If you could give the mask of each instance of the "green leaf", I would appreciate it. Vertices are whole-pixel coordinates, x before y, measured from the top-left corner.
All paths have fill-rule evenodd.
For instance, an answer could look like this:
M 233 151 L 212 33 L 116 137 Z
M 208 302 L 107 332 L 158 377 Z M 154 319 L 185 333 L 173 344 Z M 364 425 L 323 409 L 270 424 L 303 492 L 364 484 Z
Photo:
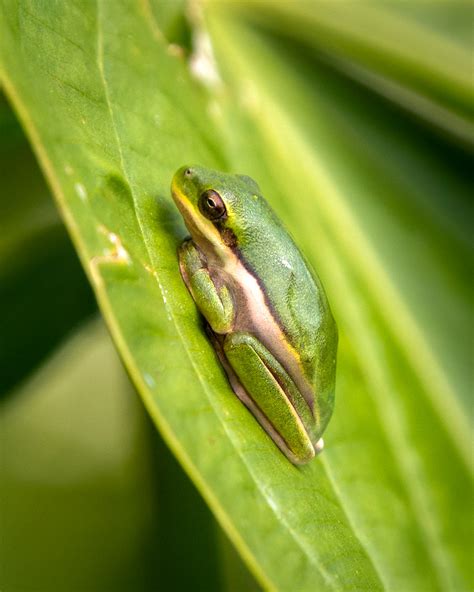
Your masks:
M 120 353 L 154 421 L 244 558 L 265 586 L 285 590 L 467 590 L 471 575 L 467 516 L 470 511 L 466 401 L 456 393 L 467 384 L 464 345 L 466 293 L 462 264 L 451 266 L 454 255 L 468 251 L 462 228 L 463 184 L 425 136 L 393 109 L 305 54 L 298 45 L 254 30 L 210 6 L 207 13 L 224 81 L 220 85 L 206 48 L 205 29 L 195 12 L 192 23 L 198 49 L 189 62 L 215 86 L 207 91 L 190 75 L 189 67 L 161 28 L 159 4 L 117 2 L 47 4 L 5 1 L 1 27 L 3 81 L 29 135 L 58 202 Z M 301 469 L 290 465 L 234 396 L 204 334 L 201 321 L 178 273 L 175 248 L 186 233 L 168 194 L 172 172 L 186 161 L 253 174 L 321 274 L 341 330 L 336 413 L 326 436 L 327 449 L 320 459 Z M 452 192 L 459 197 L 459 209 L 446 220 L 442 217 Z M 422 309 L 434 286 L 439 296 Z M 433 312 L 448 315 L 433 324 Z M 423 238 L 414 241 L 411 227 Z

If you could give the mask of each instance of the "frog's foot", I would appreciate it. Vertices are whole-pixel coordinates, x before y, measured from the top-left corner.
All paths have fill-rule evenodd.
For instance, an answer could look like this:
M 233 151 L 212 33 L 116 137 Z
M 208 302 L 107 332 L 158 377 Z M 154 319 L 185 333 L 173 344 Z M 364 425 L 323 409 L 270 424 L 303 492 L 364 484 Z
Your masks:
M 178 250 L 178 255 L 180 271 L 184 281 L 189 289 L 190 279 L 199 269 L 206 268 L 199 251 L 192 239 L 188 238 L 181 244 Z
M 315 455 L 319 455 L 323 450 L 324 448 L 324 442 L 323 438 L 320 438 L 316 443 L 314 446 L 315 451 Z

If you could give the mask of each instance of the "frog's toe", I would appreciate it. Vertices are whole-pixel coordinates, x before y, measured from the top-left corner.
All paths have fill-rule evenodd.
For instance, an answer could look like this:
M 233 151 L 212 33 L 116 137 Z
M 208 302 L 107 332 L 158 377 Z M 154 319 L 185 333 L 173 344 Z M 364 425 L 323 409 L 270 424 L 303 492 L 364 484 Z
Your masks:
M 196 271 L 204 266 L 199 252 L 194 242 L 190 239 L 186 239 L 180 246 L 178 251 L 179 263 L 183 276 L 185 275 L 189 277 L 193 275 Z
M 324 447 L 324 442 L 323 438 L 320 438 L 314 445 L 315 456 L 321 453 L 323 451 Z

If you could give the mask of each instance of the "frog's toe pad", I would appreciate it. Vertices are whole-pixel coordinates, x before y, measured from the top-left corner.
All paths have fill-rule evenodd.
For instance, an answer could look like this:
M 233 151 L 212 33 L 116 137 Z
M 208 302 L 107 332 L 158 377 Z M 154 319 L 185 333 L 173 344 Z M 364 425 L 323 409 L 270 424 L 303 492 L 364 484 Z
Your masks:
M 181 272 L 184 278 L 189 278 L 200 269 L 204 267 L 200 254 L 194 243 L 191 239 L 187 239 L 179 246 L 178 253 L 179 261 Z
M 324 442 L 323 438 L 320 438 L 316 443 L 314 446 L 315 454 L 316 455 L 318 455 L 323 451 L 324 447 Z

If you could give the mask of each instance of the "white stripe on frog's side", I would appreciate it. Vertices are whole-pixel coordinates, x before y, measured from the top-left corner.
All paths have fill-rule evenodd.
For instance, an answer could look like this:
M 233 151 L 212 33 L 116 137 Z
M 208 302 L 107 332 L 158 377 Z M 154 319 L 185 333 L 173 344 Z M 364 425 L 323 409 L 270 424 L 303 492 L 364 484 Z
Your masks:
M 229 249 L 225 266 L 215 266 L 210 261 L 209 270 L 212 278 L 218 277 L 220 283 L 225 283 L 231 292 L 236 306 L 236 314 L 233 325 L 233 331 L 246 331 L 256 336 L 282 365 L 293 380 L 313 412 L 317 412 L 314 405 L 314 389 L 303 373 L 298 353 L 288 342 L 286 337 L 268 306 L 264 292 L 258 281 L 246 267 L 236 254 Z

